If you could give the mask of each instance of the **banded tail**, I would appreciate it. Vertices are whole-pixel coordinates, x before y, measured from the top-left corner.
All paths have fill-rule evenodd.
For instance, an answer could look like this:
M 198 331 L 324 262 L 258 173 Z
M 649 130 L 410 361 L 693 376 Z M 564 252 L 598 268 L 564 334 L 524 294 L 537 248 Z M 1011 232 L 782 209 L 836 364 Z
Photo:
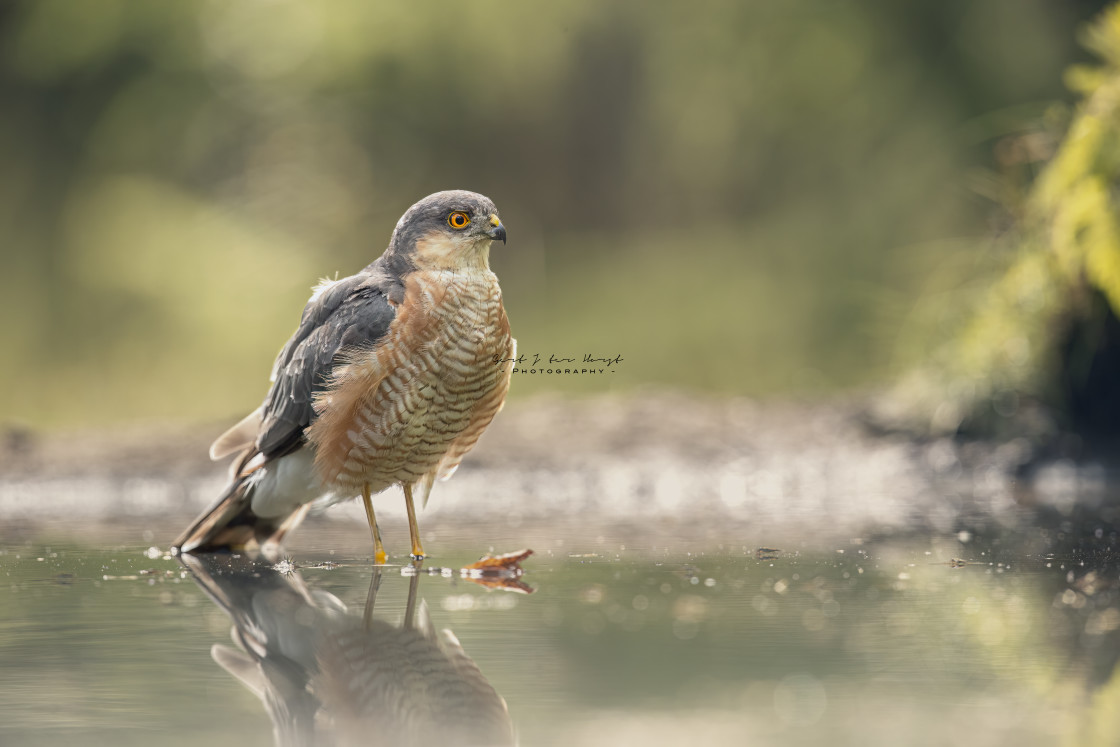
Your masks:
M 234 551 L 257 545 L 280 542 L 285 534 L 301 522 L 310 506 L 306 504 L 286 516 L 264 518 L 258 515 L 252 509 L 252 497 L 256 482 L 251 475 L 235 476 L 218 501 L 193 523 L 173 544 L 172 549 L 179 553 L 199 553 L 221 551 Z

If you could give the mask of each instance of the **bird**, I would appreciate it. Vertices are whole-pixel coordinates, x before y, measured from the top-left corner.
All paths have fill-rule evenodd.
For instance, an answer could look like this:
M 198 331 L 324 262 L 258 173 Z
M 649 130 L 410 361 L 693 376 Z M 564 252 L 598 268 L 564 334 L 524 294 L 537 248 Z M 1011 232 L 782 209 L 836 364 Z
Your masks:
M 454 747 L 516 745 L 516 730 L 505 699 L 497 692 L 451 630 L 435 628 L 428 605 L 417 593 L 421 574 L 410 575 L 404 614 L 394 624 L 375 613 L 382 568 L 374 567 L 364 610 L 351 609 L 329 591 L 307 585 L 296 567 L 220 555 L 179 557 L 197 584 L 232 621 L 231 636 L 240 648 L 217 644 L 210 649 L 213 660 L 261 699 L 272 722 L 276 745 L 449 745 Z
M 314 288 L 296 330 L 280 352 L 272 368 L 271 385 L 262 405 L 220 436 L 209 449 L 214 461 L 234 454 L 229 481 L 217 501 L 174 541 L 173 552 L 196 553 L 277 545 L 313 508 L 323 508 L 361 495 L 373 540 L 375 564 L 387 559 L 370 497 L 394 485 L 403 487 L 414 561 L 425 557 L 416 520 L 414 492 L 425 506 L 436 479 L 448 479 L 505 403 L 516 352 L 498 281 L 488 264 L 492 242 L 506 240 L 506 229 L 491 199 L 463 189 L 433 193 L 412 205 L 397 222 L 384 253 L 358 273 L 341 279 L 323 280 Z

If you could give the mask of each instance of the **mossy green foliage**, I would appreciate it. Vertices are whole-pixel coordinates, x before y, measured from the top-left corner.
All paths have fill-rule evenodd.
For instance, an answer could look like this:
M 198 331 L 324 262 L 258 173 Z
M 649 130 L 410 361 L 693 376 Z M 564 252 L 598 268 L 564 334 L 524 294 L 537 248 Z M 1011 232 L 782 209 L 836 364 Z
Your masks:
M 961 430 L 988 434 L 1041 433 L 1084 425 L 1079 410 L 1103 403 L 1111 395 L 1101 390 L 1103 361 L 1113 355 L 1113 342 L 1103 330 L 1120 314 L 1120 227 L 1117 210 L 1120 181 L 1120 5 L 1103 13 L 1085 33 L 1086 46 L 1101 59 L 1099 63 L 1071 68 L 1066 82 L 1081 97 L 1058 144 L 1025 190 L 1003 189 L 1001 197 L 1013 221 L 1010 229 L 977 252 L 984 257 L 972 270 L 977 273 L 949 302 L 959 305 L 957 309 L 939 308 L 942 330 L 950 329 L 951 342 L 933 348 L 921 369 L 904 380 L 889 406 L 915 426 L 937 432 Z M 1038 129 L 1007 140 L 1014 147 L 1049 139 L 1045 122 Z M 910 332 L 926 340 L 938 338 L 927 317 Z
M 1120 5 L 1103 15 L 1087 35 L 1087 45 L 1102 58 L 1103 64 L 1095 68 L 1078 67 L 1070 71 L 1068 82 L 1085 97 L 1060 148 L 1037 184 L 1031 206 L 1037 225 L 1031 227 L 1043 233 L 1056 260 L 1056 281 L 1068 287 L 1083 281 L 1100 290 L 1108 300 L 1114 313 L 1120 312 L 1120 231 L 1117 224 L 1117 189 L 1120 184 Z

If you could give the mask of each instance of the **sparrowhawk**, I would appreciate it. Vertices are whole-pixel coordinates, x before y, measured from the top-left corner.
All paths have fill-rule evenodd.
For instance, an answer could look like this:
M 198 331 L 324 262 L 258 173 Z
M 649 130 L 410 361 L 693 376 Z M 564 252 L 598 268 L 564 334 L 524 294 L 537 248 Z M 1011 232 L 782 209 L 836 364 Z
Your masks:
M 497 279 L 487 263 L 492 241 L 507 238 L 493 201 L 477 193 L 456 190 L 436 193 L 416 202 L 400 219 L 382 256 L 353 276 L 319 283 L 307 304 L 298 328 L 274 362 L 271 388 L 260 407 L 216 440 L 209 451 L 213 460 L 236 453 L 229 484 L 216 504 L 200 517 L 174 544 L 181 552 L 201 552 L 278 541 L 302 519 L 312 505 L 325 506 L 362 495 L 374 540 L 376 563 L 386 559 L 370 496 L 398 483 L 404 490 L 414 557 L 423 557 L 413 502 L 414 490 L 425 504 L 434 480 L 449 477 L 501 408 L 509 386 L 516 343 L 511 335 Z

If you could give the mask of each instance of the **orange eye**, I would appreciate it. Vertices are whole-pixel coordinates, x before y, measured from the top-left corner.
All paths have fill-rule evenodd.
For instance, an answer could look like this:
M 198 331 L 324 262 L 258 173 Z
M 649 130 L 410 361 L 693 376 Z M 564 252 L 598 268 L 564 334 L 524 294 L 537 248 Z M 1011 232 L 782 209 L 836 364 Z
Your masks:
M 451 212 L 448 218 L 448 222 L 451 227 L 457 229 L 462 229 L 468 226 L 471 221 L 470 217 L 464 212 L 459 211 Z

